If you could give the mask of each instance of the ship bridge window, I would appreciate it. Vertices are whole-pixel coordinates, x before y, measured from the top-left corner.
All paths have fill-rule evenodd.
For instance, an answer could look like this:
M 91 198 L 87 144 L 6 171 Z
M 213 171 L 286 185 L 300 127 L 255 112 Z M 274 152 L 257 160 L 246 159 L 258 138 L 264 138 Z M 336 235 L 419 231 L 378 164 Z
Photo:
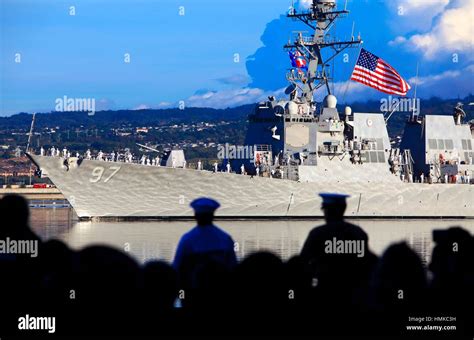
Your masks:
M 465 150 L 472 150 L 472 143 L 470 139 L 462 139 L 462 148 Z
M 378 161 L 377 156 L 377 152 L 375 151 L 370 151 L 370 162 L 373 163 L 377 163 Z
M 430 149 L 437 149 L 437 144 L 436 139 L 428 139 L 428 144 Z
M 377 146 L 377 150 L 382 150 L 384 149 L 383 145 L 383 141 L 380 137 L 380 139 L 376 139 Z
M 437 140 L 438 144 L 438 149 L 445 149 L 444 142 L 444 140 L 443 139 L 439 139 Z
M 453 141 L 452 139 L 446 139 L 445 141 L 445 145 L 446 149 L 451 150 L 454 148 Z
M 383 163 L 385 163 L 385 155 L 383 151 L 379 151 L 378 153 L 377 151 L 378 158 L 378 162 Z

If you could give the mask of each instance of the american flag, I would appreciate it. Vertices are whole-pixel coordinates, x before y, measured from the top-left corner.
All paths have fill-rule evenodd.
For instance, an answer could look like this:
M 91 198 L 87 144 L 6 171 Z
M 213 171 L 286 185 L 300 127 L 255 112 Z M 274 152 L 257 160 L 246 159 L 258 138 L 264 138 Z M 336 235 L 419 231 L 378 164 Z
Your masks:
M 405 96 L 411 87 L 398 73 L 397 71 L 382 59 L 369 52 L 362 48 L 350 80 L 356 81 L 385 93 Z

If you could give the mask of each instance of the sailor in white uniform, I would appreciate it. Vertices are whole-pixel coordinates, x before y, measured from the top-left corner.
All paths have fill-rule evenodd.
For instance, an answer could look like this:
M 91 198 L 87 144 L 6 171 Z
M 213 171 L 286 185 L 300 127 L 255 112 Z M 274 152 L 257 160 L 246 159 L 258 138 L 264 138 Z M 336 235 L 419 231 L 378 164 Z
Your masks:
M 44 156 L 44 150 L 42 146 L 40 149 L 40 155 L 43 156 Z
M 197 166 L 197 170 L 202 170 L 202 165 L 201 160 L 198 160 Z
M 227 169 L 227 173 L 230 173 L 231 172 L 231 168 L 230 163 L 227 163 L 226 168 Z
M 217 173 L 218 171 L 218 163 L 216 162 L 215 161 L 213 165 L 214 167 L 214 172 Z
M 241 171 L 241 175 L 245 175 L 245 169 L 244 164 L 242 164 L 240 169 Z

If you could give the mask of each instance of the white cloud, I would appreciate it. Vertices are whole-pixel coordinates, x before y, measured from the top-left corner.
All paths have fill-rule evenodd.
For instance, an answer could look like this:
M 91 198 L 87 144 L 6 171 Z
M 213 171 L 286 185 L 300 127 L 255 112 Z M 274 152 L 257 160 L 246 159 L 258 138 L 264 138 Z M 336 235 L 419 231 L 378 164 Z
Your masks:
M 294 5 L 294 8 L 299 11 L 304 10 L 305 10 L 309 9 L 312 3 L 312 0 L 297 0 Z
M 393 23 L 393 29 L 400 34 L 406 32 L 411 32 L 414 30 L 420 30 L 425 31 L 431 28 L 433 18 L 434 18 L 441 13 L 449 2 L 449 0 L 399 0 L 395 1 L 385 1 L 393 14 L 391 22 Z
M 409 83 L 415 85 L 431 85 L 435 83 L 440 81 L 444 81 L 451 78 L 456 78 L 460 76 L 461 75 L 461 71 L 457 70 L 448 70 L 439 74 L 431 75 L 420 77 L 413 77 L 408 80 Z
M 393 40 L 389 41 L 388 45 L 393 46 L 405 43 L 408 40 L 404 37 L 402 36 L 398 36 Z
M 239 89 L 233 89 L 217 91 L 209 91 L 203 94 L 196 94 L 185 100 L 185 105 L 188 107 L 205 107 L 222 108 L 233 107 L 241 105 L 255 103 L 266 99 L 268 96 L 273 95 L 280 98 L 284 92 L 284 88 L 276 91 L 266 91 L 256 88 L 241 88 Z
M 405 13 L 409 14 L 420 11 L 425 11 L 427 10 L 438 13 L 442 11 L 445 6 L 449 3 L 449 0 L 399 0 L 396 5 L 404 9 Z
M 418 84 L 417 91 L 418 96 L 425 98 L 436 96 L 442 98 L 448 98 L 463 97 L 473 92 L 474 63 L 460 70 L 449 70 L 436 74 L 419 77 L 413 77 L 408 80 L 410 84 L 414 85 Z
M 141 104 L 136 107 L 131 110 L 144 110 L 149 109 L 151 108 L 147 105 L 145 104 Z
M 416 34 L 406 39 L 405 44 L 409 47 L 421 51 L 426 59 L 431 60 L 443 53 L 466 52 L 472 52 L 474 49 L 474 0 L 451 0 L 449 4 L 441 14 L 434 21 L 430 31 L 422 34 Z M 403 42 L 404 37 L 397 37 L 395 41 Z M 468 53 L 472 59 L 473 53 Z

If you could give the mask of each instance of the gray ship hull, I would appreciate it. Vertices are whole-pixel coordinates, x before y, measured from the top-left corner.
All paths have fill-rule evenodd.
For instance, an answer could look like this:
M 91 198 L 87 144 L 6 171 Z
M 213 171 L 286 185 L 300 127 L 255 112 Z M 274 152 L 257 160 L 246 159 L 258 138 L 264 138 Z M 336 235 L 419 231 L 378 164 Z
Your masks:
M 190 169 L 149 166 L 130 163 L 83 160 L 79 165 L 76 158 L 71 159 L 69 170 L 63 165 L 63 158 L 29 155 L 33 162 L 46 174 L 70 202 L 80 219 L 98 218 L 181 218 L 190 217 L 194 214 L 188 205 L 192 200 L 201 196 L 213 197 L 222 204 L 216 216 L 230 218 L 294 218 L 321 217 L 319 192 L 342 192 L 350 195 L 346 216 L 365 218 L 416 218 L 423 217 L 474 218 L 474 194 L 473 185 L 463 184 L 436 184 L 404 183 L 393 177 L 390 181 L 375 178 L 358 181 L 328 181 L 318 180 L 318 173 L 312 174 L 317 181 L 297 181 L 240 175 L 231 173 L 215 173 Z M 320 169 L 320 179 L 324 178 L 324 169 Z

